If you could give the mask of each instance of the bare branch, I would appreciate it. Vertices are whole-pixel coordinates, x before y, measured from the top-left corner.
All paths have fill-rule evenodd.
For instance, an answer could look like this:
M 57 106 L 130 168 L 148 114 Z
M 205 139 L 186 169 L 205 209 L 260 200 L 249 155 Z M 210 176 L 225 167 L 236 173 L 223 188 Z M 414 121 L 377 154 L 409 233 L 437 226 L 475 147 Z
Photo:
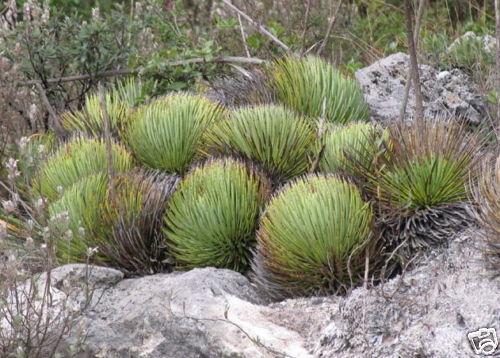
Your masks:
M 412 17 L 411 0 L 405 0 L 405 19 L 407 32 L 407 36 L 409 45 L 410 61 L 411 78 L 413 81 L 414 86 L 415 96 L 416 113 L 417 119 L 424 119 L 423 104 L 423 98 L 421 90 L 420 78 L 418 64 L 416 49 L 414 38 L 413 26 L 412 21 Z
M 329 39 L 338 15 L 340 9 L 343 2 L 343 0 L 338 0 L 337 6 L 334 11 L 334 12 L 330 18 L 330 20 L 326 31 L 325 36 L 316 54 L 318 57 L 322 53 Z
M 235 6 L 230 2 L 227 0 L 221 0 L 224 5 L 225 5 L 245 19 L 257 29 L 261 34 L 266 36 L 268 37 L 274 42 L 288 52 L 290 51 L 290 48 L 271 33 L 266 29 L 251 18 L 245 13 Z
M 202 58 L 196 58 L 173 61 L 167 64 L 172 67 L 192 64 L 209 63 L 239 63 L 260 65 L 266 62 L 265 60 L 257 58 L 252 58 L 233 56 L 218 56 L 210 59 Z M 123 75 L 131 75 L 136 74 L 140 71 L 133 69 L 123 69 L 121 70 L 107 71 L 94 74 L 78 75 L 46 79 L 44 82 L 48 84 L 77 81 L 92 78 L 98 78 L 113 77 Z M 28 86 L 35 85 L 43 82 L 40 80 L 29 80 L 31 81 L 19 82 L 20 85 Z

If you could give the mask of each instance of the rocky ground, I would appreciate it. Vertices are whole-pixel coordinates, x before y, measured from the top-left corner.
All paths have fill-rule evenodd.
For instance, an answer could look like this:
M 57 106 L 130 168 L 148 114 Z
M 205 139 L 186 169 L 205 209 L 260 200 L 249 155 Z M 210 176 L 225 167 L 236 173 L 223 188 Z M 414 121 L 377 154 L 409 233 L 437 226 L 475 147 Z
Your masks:
M 472 230 L 461 234 L 450 241 L 448 247 L 438 249 L 420 258 L 416 268 L 369 290 L 359 287 L 344 297 L 321 297 L 294 299 L 266 305 L 250 282 L 242 275 L 228 270 L 209 268 L 123 280 L 119 271 L 101 268 L 94 270 L 92 276 L 97 288 L 95 295 L 99 300 L 81 318 L 70 336 L 64 342 L 62 351 L 72 349 L 85 334 L 86 338 L 78 357 L 143 357 L 147 358 L 244 357 L 444 357 L 474 357 L 466 333 L 482 327 L 496 328 L 500 333 L 500 278 L 494 278 L 485 266 L 480 241 Z M 56 283 L 66 280 L 76 283 L 84 279 L 84 265 L 69 265 L 55 270 Z

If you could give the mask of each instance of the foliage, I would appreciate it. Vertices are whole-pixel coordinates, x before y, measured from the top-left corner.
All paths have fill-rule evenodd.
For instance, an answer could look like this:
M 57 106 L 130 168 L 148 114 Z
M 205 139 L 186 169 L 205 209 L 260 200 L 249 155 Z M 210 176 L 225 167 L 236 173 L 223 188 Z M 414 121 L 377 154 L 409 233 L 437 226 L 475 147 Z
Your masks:
M 278 182 L 290 179 L 305 172 L 309 166 L 309 157 L 316 142 L 316 132 L 314 126 L 310 122 L 284 107 L 280 106 L 259 106 L 243 108 L 232 112 L 227 119 L 216 122 L 203 137 L 204 141 L 203 151 L 205 155 L 223 155 L 236 156 L 253 162 L 263 167 L 268 176 Z
M 277 98 L 285 104 L 298 112 L 313 118 L 324 118 L 333 123 L 344 124 L 356 120 L 367 120 L 369 116 L 369 111 L 361 90 L 354 80 L 346 77 L 327 62 L 317 57 L 309 57 L 301 59 L 289 56 L 283 60 L 277 60 L 272 66 L 270 71 Z
M 222 114 L 222 109 L 217 105 L 204 97 L 186 94 L 173 94 L 153 102 L 138 109 L 125 134 L 125 140 L 139 161 L 151 168 L 162 170 L 169 173 L 184 173 L 190 164 L 196 153 L 200 137 L 210 123 L 218 119 Z
M 95 139 L 87 139 L 83 137 L 75 137 L 69 142 L 63 145 L 53 154 L 49 157 L 40 170 L 33 186 L 35 191 L 40 195 L 48 200 L 52 201 L 59 197 L 62 192 L 76 182 L 89 175 L 107 170 L 107 163 L 106 146 L 103 140 Z M 112 155 L 113 169 L 116 173 L 120 173 L 124 172 L 130 168 L 132 164 L 132 159 L 129 153 L 120 145 L 116 143 L 112 143 Z
M 477 204 L 477 208 L 475 212 L 477 218 L 481 226 L 484 230 L 484 236 L 488 245 L 487 254 L 490 263 L 495 275 L 500 274 L 500 155 L 496 159 L 492 156 L 486 158 L 479 177 L 479 182 L 473 193 Z M 473 181 L 472 185 L 476 184 Z
M 341 172 L 354 175 L 353 164 L 362 161 L 364 166 L 370 166 L 372 161 L 376 158 L 378 151 L 383 148 L 381 142 L 385 132 L 380 133 L 381 129 L 371 124 L 363 123 L 354 123 L 341 127 L 331 127 L 328 133 L 325 135 L 323 155 L 319 163 L 320 168 L 323 172 L 328 173 Z
M 407 248 L 417 249 L 441 243 L 454 232 L 470 222 L 469 216 L 465 209 L 467 198 L 467 189 L 466 184 L 470 177 L 475 180 L 475 164 L 477 156 L 481 149 L 481 142 L 475 134 L 467 131 L 466 127 L 451 120 L 424 120 L 410 123 L 397 123 L 387 129 L 388 137 L 384 146 L 384 155 L 379 155 L 377 166 L 369 168 L 360 164 L 356 167 L 368 182 L 366 187 L 376 201 L 383 214 L 380 220 L 389 226 L 387 237 L 394 246 L 402 245 L 403 250 Z
M 140 169 L 135 169 L 117 178 L 112 190 L 108 190 L 107 199 L 103 204 L 102 219 L 104 223 L 101 235 L 102 239 L 99 250 L 106 259 L 106 264 L 116 267 L 128 274 L 149 274 L 164 271 L 166 267 L 164 251 L 162 245 L 164 241 L 162 228 L 166 202 L 177 186 L 178 178 L 174 176 L 170 176 L 160 172 L 151 172 Z
M 365 249 L 361 249 L 369 238 L 373 216 L 370 205 L 364 202 L 357 187 L 348 182 L 332 176 L 313 176 L 302 178 L 286 186 L 272 198 L 262 218 L 257 238 L 257 255 L 252 267 L 258 283 L 268 291 L 271 296 L 278 298 L 319 294 L 330 294 L 346 290 L 350 285 L 351 279 L 358 283 L 363 274 Z M 354 276 L 350 277 L 349 270 Z
M 64 193 L 61 198 L 49 205 L 49 213 L 55 224 L 55 229 L 66 234 L 60 236 L 56 242 L 57 251 L 57 255 L 61 263 L 66 263 L 85 262 L 87 258 L 87 249 L 98 248 L 100 244 L 100 239 L 97 234 L 105 229 L 102 219 L 101 210 L 102 204 L 105 200 L 109 182 L 106 173 L 101 172 L 93 175 L 89 175 L 71 185 Z
M 196 167 L 187 175 L 171 198 L 165 220 L 167 225 L 166 233 L 172 255 L 182 269 L 187 269 L 195 267 L 212 266 L 244 272 L 250 263 L 252 250 L 255 244 L 255 232 L 260 211 L 269 190 L 268 184 L 265 179 L 251 168 L 240 163 L 229 159 L 211 160 L 202 165 Z

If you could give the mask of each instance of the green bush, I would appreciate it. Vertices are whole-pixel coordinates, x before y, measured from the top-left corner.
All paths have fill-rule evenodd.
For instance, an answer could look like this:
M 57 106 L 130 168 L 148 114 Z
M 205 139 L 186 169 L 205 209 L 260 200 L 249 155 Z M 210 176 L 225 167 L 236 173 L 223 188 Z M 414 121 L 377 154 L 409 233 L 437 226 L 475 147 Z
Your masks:
M 50 216 L 55 225 L 52 229 L 60 233 L 60 237 L 56 244 L 57 246 L 57 254 L 62 263 L 85 262 L 87 258 L 87 250 L 93 248 L 100 246 L 100 241 L 97 233 L 104 231 L 101 207 L 106 198 L 109 182 L 106 173 L 98 173 L 96 174 L 87 176 L 71 185 L 64 193 L 60 199 L 50 204 L 49 209 Z M 63 219 L 67 214 L 67 220 Z
M 359 282 L 364 272 L 365 249 L 361 249 L 369 238 L 373 216 L 371 206 L 363 201 L 357 186 L 333 176 L 310 176 L 299 179 L 287 186 L 272 198 L 261 221 L 257 239 L 258 243 L 256 256 L 252 268 L 255 273 L 257 282 L 274 298 L 283 298 L 289 296 L 305 296 L 317 294 L 330 294 L 346 290 L 352 281 Z M 350 279 L 349 270 L 353 274 Z
M 290 56 L 282 60 L 278 60 L 271 66 L 270 71 L 272 81 L 278 100 L 300 113 L 313 118 L 324 118 L 330 122 L 344 124 L 356 120 L 362 121 L 369 119 L 369 109 L 363 98 L 363 94 L 356 81 L 346 77 L 326 61 L 315 57 L 298 58 Z
M 200 138 L 207 126 L 222 115 L 222 108 L 204 97 L 186 94 L 173 94 L 138 109 L 125 134 L 125 139 L 139 161 L 151 168 L 162 170 L 169 173 L 184 173 L 190 164 L 196 153 Z
M 355 169 L 358 164 L 364 167 L 370 166 L 372 162 L 381 148 L 382 135 L 377 127 L 371 124 L 361 123 L 354 123 L 346 126 L 330 128 L 329 132 L 324 137 L 324 146 L 323 155 L 319 163 L 320 169 L 326 173 L 331 173 L 340 172 L 355 175 L 356 171 Z
M 163 244 L 164 240 L 162 228 L 164 223 L 163 219 L 167 200 L 175 189 L 178 181 L 178 177 L 156 172 L 145 171 L 141 169 L 136 169 L 117 177 L 112 190 L 108 192 L 107 200 L 103 203 L 102 212 L 103 230 L 101 234 L 102 239 L 99 250 L 106 259 L 108 264 L 121 270 L 128 274 L 150 274 L 163 271 L 167 268 L 165 260 Z
M 69 142 L 60 147 L 56 152 L 49 157 L 40 170 L 33 186 L 37 193 L 49 200 L 52 201 L 59 197 L 61 192 L 86 176 L 97 173 L 101 171 L 106 171 L 107 165 L 106 146 L 104 141 L 96 139 L 88 139 L 81 137 L 75 137 Z M 121 173 L 127 171 L 132 165 L 132 160 L 130 154 L 119 144 L 113 143 L 112 148 L 113 170 L 117 173 Z
M 475 182 L 476 174 L 475 167 L 477 156 L 481 150 L 481 143 L 475 134 L 467 131 L 465 127 L 453 121 L 426 120 L 414 122 L 410 124 L 397 123 L 388 128 L 388 137 L 383 156 L 379 156 L 379 161 L 376 167 L 361 169 L 360 173 L 367 179 L 366 187 L 378 204 L 384 217 L 380 220 L 389 226 L 385 236 L 395 246 L 401 245 L 403 251 L 407 250 L 408 255 L 414 254 L 414 250 L 441 243 L 470 222 L 470 217 L 466 209 L 468 192 L 467 184 L 470 177 Z
M 204 136 L 202 151 L 205 155 L 225 155 L 236 156 L 253 162 L 263 167 L 271 179 L 278 181 L 284 181 L 304 173 L 309 168 L 309 158 L 317 139 L 314 126 L 308 121 L 282 106 L 259 106 L 239 109 L 231 113 L 229 118 L 215 123 Z
M 166 232 L 173 257 L 181 268 L 187 269 L 195 267 L 212 266 L 231 269 L 242 272 L 246 270 L 251 258 L 251 252 L 255 244 L 255 232 L 261 208 L 268 193 L 268 182 L 249 167 L 229 159 L 209 161 L 203 165 L 194 168 L 185 178 L 170 200 L 166 217 L 167 228 Z

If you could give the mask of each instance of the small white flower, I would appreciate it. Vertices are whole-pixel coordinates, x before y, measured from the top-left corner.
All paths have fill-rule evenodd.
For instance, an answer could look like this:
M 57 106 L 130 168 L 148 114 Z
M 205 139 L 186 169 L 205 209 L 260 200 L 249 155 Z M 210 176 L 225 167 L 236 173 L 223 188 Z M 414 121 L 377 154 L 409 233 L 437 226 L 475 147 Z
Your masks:
M 24 246 L 27 250 L 32 250 L 34 247 L 34 241 L 32 237 L 27 237 L 25 241 Z
M 98 252 L 98 248 L 97 247 L 91 248 L 89 247 L 87 250 L 87 257 L 91 257 Z
M 39 198 L 35 203 L 35 209 L 39 211 L 43 210 L 45 206 L 45 203 L 43 199 L 41 198 Z
M 73 235 L 73 234 L 72 230 L 68 230 L 65 232 L 65 236 L 68 241 L 70 241 L 72 239 Z
M 1 221 L 0 219 L 0 242 L 7 237 L 7 223 L 5 221 Z
M 59 194 L 62 194 L 64 189 L 63 187 L 59 185 L 56 189 Z
M 80 237 L 84 237 L 86 232 L 85 229 L 86 228 L 80 227 L 78 229 L 78 234 Z
M 47 249 L 47 245 L 48 244 L 44 243 L 40 245 L 40 247 L 42 250 L 46 250 Z
M 27 137 L 24 136 L 19 139 L 18 144 L 19 148 L 23 151 L 25 150 L 29 141 L 28 137 Z
M 7 201 L 2 201 L 2 205 L 4 210 L 6 214 L 9 214 L 15 212 L 17 208 L 17 202 L 16 202 L 12 200 L 5 200 Z

